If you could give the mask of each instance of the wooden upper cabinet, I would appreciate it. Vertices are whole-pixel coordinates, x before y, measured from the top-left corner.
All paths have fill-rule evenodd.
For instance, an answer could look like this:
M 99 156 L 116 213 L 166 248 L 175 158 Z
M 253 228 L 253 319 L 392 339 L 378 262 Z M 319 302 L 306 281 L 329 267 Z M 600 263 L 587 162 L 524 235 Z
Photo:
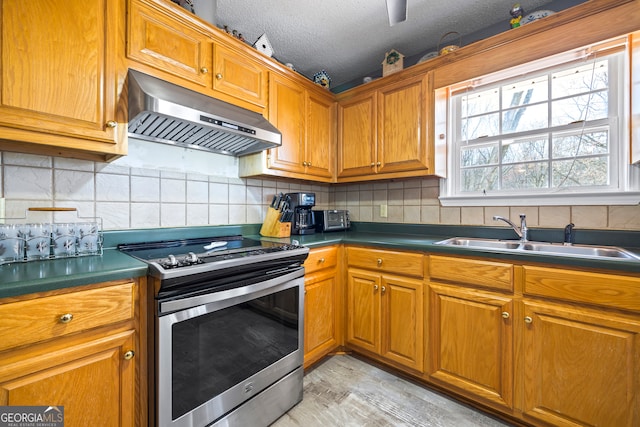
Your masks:
M 373 174 L 375 165 L 377 137 L 376 120 L 376 98 L 374 92 L 369 92 L 358 96 L 338 104 L 338 178 L 345 177 L 354 177 Z
M 307 92 L 306 103 L 306 135 L 305 154 L 303 162 L 306 174 L 331 179 L 335 176 L 335 162 L 336 140 L 335 135 L 336 103 L 332 94 L 322 95 L 312 92 Z
M 253 57 L 253 53 L 243 52 L 243 47 L 231 47 L 234 42 L 229 35 L 217 34 L 214 29 L 204 25 L 190 16 L 176 13 L 169 5 L 164 5 L 152 0 L 131 0 L 129 12 L 127 54 L 128 58 L 137 62 L 131 65 L 136 68 L 159 77 L 163 73 L 170 74 L 161 78 L 233 104 L 261 113 L 266 109 L 268 90 L 268 68 Z M 222 40 L 226 36 L 230 40 Z
M 13 0 L 4 0 L 0 9 L 0 35 L 2 39 L 0 62 L 0 149 L 106 161 L 126 154 L 126 118 L 117 108 L 124 70 L 119 69 L 119 59 L 124 48 L 124 0 L 92 0 L 77 2 L 59 0 L 28 2 Z
M 222 45 L 216 44 L 214 48 L 213 90 L 250 102 L 263 108 L 267 105 L 268 85 L 268 72 L 266 68 L 258 62 L 253 60 L 248 56 L 240 54 Z
M 175 18 L 161 12 L 157 8 L 139 1 L 134 0 L 129 3 L 127 54 L 129 58 L 189 81 L 204 87 L 211 87 L 212 49 L 212 40 L 205 34 L 187 25 L 178 25 Z
M 397 177 L 420 176 L 434 173 L 434 165 L 432 149 L 433 141 L 431 134 L 433 111 L 433 73 L 429 72 L 380 87 L 376 91 L 365 92 L 339 102 L 339 132 L 338 175 L 339 181 L 351 181 L 365 179 L 377 179 Z
M 305 102 L 305 95 L 304 88 L 292 81 L 277 74 L 273 74 L 270 79 L 269 120 L 282 134 L 282 146 L 269 150 L 269 167 L 291 172 L 304 173 L 304 140 L 305 118 L 304 112 Z

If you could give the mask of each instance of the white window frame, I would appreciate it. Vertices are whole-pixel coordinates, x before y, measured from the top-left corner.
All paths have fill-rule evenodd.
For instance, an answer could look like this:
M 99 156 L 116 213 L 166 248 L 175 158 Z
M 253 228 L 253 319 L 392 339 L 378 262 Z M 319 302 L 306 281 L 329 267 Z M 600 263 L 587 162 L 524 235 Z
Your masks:
M 600 57 L 614 49 L 620 50 L 625 47 L 624 54 L 613 60 L 621 62 L 617 65 L 622 71 L 622 81 L 610 81 L 610 86 L 617 84 L 617 96 L 610 96 L 609 102 L 615 102 L 619 117 L 611 119 L 610 128 L 610 155 L 611 181 L 609 187 L 575 187 L 537 191 L 528 190 L 502 191 L 492 194 L 484 192 L 472 193 L 458 191 L 461 170 L 460 163 L 460 147 L 454 145 L 456 121 L 450 97 L 446 105 L 437 103 L 436 108 L 447 108 L 447 162 L 448 178 L 440 180 L 440 201 L 443 206 L 535 206 L 558 205 L 634 205 L 640 202 L 640 167 L 630 165 L 630 134 L 629 130 L 630 110 L 630 74 L 629 55 L 626 46 L 626 37 L 556 55 L 516 67 L 466 81 L 437 90 L 436 98 L 461 91 L 466 87 L 489 86 L 530 73 L 534 73 L 591 56 Z M 441 111 L 436 111 L 436 115 L 443 115 Z

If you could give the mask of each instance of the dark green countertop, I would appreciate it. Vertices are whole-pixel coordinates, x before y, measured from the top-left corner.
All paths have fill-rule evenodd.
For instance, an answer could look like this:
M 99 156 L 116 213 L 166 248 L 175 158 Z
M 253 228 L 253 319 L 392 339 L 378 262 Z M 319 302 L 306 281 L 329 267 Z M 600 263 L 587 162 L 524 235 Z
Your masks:
M 102 255 L 0 265 L 0 298 L 121 279 L 145 276 L 147 271 L 146 264 L 118 251 L 117 245 L 123 243 L 166 240 L 185 238 L 222 236 L 236 234 L 259 239 L 259 225 L 241 225 L 243 226 L 192 227 L 165 229 L 110 231 L 104 233 L 104 251 Z M 515 238 L 511 229 L 493 227 L 442 226 L 368 223 L 353 223 L 351 231 L 343 232 L 320 233 L 283 239 L 265 238 L 262 239 L 289 242 L 294 239 L 311 248 L 343 243 L 391 249 L 400 249 L 456 255 L 474 255 L 517 262 L 539 262 L 564 266 L 592 268 L 629 273 L 640 273 L 640 261 L 623 259 L 591 259 L 563 256 L 435 245 L 437 241 L 456 236 L 510 239 Z M 603 244 L 625 248 L 639 255 L 640 232 L 629 231 L 576 230 L 576 243 Z M 548 229 L 535 229 L 530 231 L 531 240 L 560 242 L 563 237 L 562 230 Z

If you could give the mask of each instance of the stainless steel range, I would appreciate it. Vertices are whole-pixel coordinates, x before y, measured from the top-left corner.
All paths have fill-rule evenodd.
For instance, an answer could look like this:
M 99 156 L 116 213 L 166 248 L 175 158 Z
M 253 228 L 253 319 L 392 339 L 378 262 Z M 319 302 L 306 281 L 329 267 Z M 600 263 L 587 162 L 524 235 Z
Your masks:
M 302 399 L 304 263 L 309 249 L 298 245 L 259 241 L 236 236 L 219 237 L 120 245 L 120 250 L 148 263 L 151 279 L 155 285 L 155 356 L 152 362 L 155 366 L 155 414 L 157 426 L 268 426 Z

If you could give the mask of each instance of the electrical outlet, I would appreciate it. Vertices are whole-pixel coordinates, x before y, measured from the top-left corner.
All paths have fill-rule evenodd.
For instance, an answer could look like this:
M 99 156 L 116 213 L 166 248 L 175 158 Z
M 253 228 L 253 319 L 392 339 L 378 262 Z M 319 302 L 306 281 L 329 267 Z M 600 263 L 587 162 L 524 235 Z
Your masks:
M 387 209 L 387 205 L 385 204 L 381 204 L 380 207 L 380 216 L 381 218 L 385 218 L 388 216 Z

